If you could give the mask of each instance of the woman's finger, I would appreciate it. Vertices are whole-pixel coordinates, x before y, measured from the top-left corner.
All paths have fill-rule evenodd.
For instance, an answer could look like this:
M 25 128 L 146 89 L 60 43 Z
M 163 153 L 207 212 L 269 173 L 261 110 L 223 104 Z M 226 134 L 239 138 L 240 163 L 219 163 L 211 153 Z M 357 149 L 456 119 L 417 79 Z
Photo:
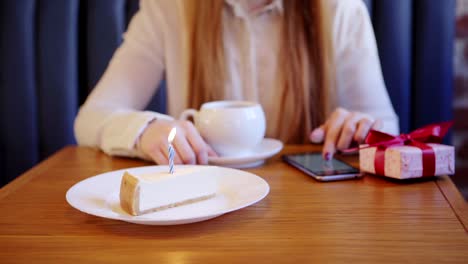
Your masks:
M 184 165 L 185 164 L 196 164 L 196 157 L 194 152 L 187 140 L 186 137 L 185 133 L 179 132 L 181 133 L 177 133 L 173 143 Z
M 357 143 L 362 143 L 365 139 L 369 131 L 374 124 L 375 122 L 372 120 L 368 118 L 362 118 L 358 123 L 357 130 L 354 136 L 355 141 L 359 142 Z
M 181 156 L 176 147 L 174 146 L 173 145 L 175 154 L 174 157 L 174 164 L 184 164 L 181 158 Z M 169 145 L 168 143 L 166 144 L 162 144 L 161 147 L 161 151 L 165 156 L 166 159 L 169 160 Z M 168 161 L 167 163 L 169 163 Z
M 348 116 L 344 122 L 337 144 L 337 149 L 342 150 L 349 148 L 352 142 L 357 129 L 357 125 L 359 121 L 362 117 L 362 115 L 358 113 L 353 113 Z
M 207 144 L 208 156 L 209 157 L 218 157 L 218 154 L 213 150 L 211 146 Z
M 191 146 L 193 150 L 195 153 L 197 162 L 204 165 L 208 163 L 208 150 L 207 145 L 196 129 L 191 122 L 187 121 L 186 120 L 183 124 L 183 125 L 186 130 L 186 135 L 188 142 Z
M 323 123 L 322 125 L 318 127 L 312 131 L 309 137 L 311 141 L 312 142 L 318 144 L 323 142 L 325 137 L 325 127 Z
M 327 121 L 325 126 L 326 130 L 325 140 L 323 150 L 323 155 L 325 160 L 331 160 L 336 150 L 337 141 L 342 129 L 342 127 L 346 118 L 349 114 L 349 112 L 343 109 L 339 108 L 332 114 L 331 118 Z
M 146 152 L 156 164 L 163 165 L 168 164 L 168 160 L 164 153 L 164 152 L 161 151 L 161 149 L 160 145 L 157 145 L 149 151 Z

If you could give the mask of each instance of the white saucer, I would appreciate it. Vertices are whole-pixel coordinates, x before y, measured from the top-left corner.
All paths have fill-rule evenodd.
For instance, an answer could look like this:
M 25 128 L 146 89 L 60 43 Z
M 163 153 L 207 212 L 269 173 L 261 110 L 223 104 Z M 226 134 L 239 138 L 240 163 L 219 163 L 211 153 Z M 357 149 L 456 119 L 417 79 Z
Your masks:
M 269 158 L 278 153 L 283 147 L 283 143 L 279 140 L 268 138 L 264 138 L 260 144 L 250 153 L 246 155 L 235 157 L 209 157 L 209 164 L 226 167 L 237 168 L 237 169 L 246 168 L 250 168 L 259 166 L 263 164 L 267 158 Z
M 133 174 L 145 174 L 155 172 L 168 171 L 168 166 L 151 166 L 125 169 L 101 174 L 84 180 L 76 184 L 69 189 L 66 195 L 66 199 L 69 204 L 76 209 L 85 213 L 105 218 L 119 220 L 138 224 L 151 225 L 172 225 L 192 223 L 207 220 L 252 205 L 261 200 L 269 193 L 269 185 L 265 180 L 252 173 L 234 169 L 211 166 L 187 165 L 177 165 L 176 168 L 187 167 L 185 168 L 195 167 L 206 168 L 203 173 L 207 173 L 215 180 L 219 183 L 219 191 L 216 196 L 207 200 L 195 203 L 138 216 L 133 216 L 125 212 L 120 205 L 119 192 L 122 175 L 126 171 Z

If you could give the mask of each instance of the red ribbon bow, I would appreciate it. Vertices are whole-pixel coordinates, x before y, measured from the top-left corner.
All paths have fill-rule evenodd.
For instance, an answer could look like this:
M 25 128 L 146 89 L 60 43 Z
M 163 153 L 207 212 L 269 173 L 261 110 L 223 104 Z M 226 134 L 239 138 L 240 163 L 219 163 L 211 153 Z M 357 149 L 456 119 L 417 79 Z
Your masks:
M 434 176 L 436 164 L 435 155 L 433 148 L 425 143 L 441 143 L 443 138 L 453 124 L 453 121 L 440 123 L 432 124 L 415 130 L 408 134 L 402 134 L 398 136 L 395 136 L 374 130 L 370 131 L 365 140 L 368 145 L 362 148 L 377 147 L 377 150 L 375 155 L 374 164 L 376 174 L 385 175 L 385 150 L 391 146 L 412 146 L 420 148 L 422 150 L 423 174 L 422 176 Z

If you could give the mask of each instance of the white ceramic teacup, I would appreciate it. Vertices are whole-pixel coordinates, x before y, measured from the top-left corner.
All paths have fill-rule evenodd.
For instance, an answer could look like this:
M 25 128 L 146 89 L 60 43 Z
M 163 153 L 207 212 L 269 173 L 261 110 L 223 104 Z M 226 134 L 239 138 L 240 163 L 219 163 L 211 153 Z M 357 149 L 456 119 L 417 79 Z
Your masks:
M 264 112 L 260 104 L 254 102 L 242 101 L 217 101 L 206 103 L 202 105 L 200 110 L 188 109 L 183 112 L 180 117 L 181 121 L 193 117 L 195 125 L 201 135 L 212 148 L 221 156 L 240 156 L 248 154 L 261 142 L 265 134 L 266 124 Z

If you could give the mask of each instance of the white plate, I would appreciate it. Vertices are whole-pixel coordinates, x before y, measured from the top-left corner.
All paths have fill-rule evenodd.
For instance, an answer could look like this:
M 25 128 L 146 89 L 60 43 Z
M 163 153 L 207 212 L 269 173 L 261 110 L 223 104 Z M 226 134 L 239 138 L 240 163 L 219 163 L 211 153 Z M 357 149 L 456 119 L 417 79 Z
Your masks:
M 261 165 L 265 162 L 265 159 L 269 158 L 278 153 L 283 147 L 283 143 L 279 140 L 268 138 L 264 138 L 260 144 L 250 153 L 246 155 L 235 157 L 209 157 L 209 163 L 213 165 L 235 168 L 248 168 L 255 167 Z
M 132 216 L 121 209 L 118 195 L 121 179 L 124 171 L 134 174 L 142 174 L 154 172 L 167 171 L 168 166 L 151 166 L 125 169 L 106 173 L 95 176 L 82 181 L 76 184 L 69 189 L 66 195 L 67 202 L 73 207 L 85 213 L 110 219 L 120 220 L 137 224 L 154 225 L 171 225 L 191 223 L 210 219 L 232 211 L 238 210 L 253 204 L 263 199 L 269 192 L 269 186 L 267 182 L 254 174 L 234 169 L 211 166 L 189 166 L 179 165 L 178 167 L 205 167 L 210 168 L 202 171 L 205 173 L 213 173 L 220 185 L 220 191 L 215 197 L 204 201 L 139 216 Z

